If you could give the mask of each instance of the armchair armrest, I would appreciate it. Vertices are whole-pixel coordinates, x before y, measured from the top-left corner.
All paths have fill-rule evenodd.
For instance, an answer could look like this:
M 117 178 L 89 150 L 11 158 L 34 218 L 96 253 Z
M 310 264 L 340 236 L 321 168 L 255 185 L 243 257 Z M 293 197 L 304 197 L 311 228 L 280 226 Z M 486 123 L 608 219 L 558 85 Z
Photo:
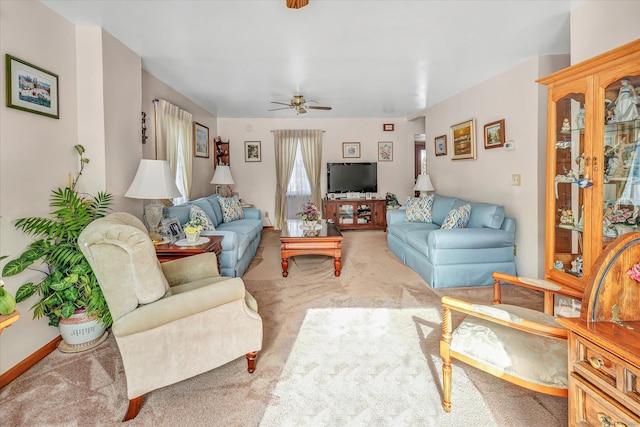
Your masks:
M 147 305 L 142 305 L 114 322 L 112 329 L 114 336 L 121 337 L 141 332 L 166 325 L 183 318 L 238 300 L 242 300 L 242 304 L 245 304 L 245 287 L 241 278 L 230 278 L 224 281 L 217 277 L 212 279 L 212 283 L 192 290 L 168 296 Z
M 582 300 L 583 296 L 583 292 L 579 290 L 541 279 L 515 276 L 499 272 L 493 272 L 492 275 L 494 282 L 493 303 L 497 304 L 501 303 L 501 282 L 504 282 L 530 289 L 542 292 L 544 293 L 544 313 L 553 315 L 554 303 L 553 299 L 555 294 L 572 298 Z
M 446 327 L 450 336 L 451 332 L 451 310 L 456 311 L 495 323 L 504 325 L 508 327 L 543 336 L 562 339 L 567 339 L 568 335 L 568 330 L 559 325 L 555 326 L 523 318 L 511 312 L 501 309 L 500 306 L 491 306 L 475 304 L 470 303 L 450 297 L 443 296 L 441 302 L 444 311 L 443 316 L 443 334 Z
M 207 278 L 220 276 L 218 272 L 216 255 L 212 252 L 205 253 L 177 259 L 160 264 L 170 287 Z
M 387 212 L 387 225 L 400 222 L 406 222 L 406 208 L 399 208 L 397 209 L 388 209 Z

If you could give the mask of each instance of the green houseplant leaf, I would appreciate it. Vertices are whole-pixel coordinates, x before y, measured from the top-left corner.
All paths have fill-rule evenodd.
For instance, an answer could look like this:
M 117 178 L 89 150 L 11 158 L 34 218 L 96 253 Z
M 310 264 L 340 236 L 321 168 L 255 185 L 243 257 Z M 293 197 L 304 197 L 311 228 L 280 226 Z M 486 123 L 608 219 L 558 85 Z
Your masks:
M 26 269 L 31 269 L 36 262 L 41 263 L 44 269 L 39 271 L 45 276 L 39 283 L 28 282 L 20 286 L 16 294 L 16 302 L 22 302 L 37 294 L 41 299 L 31 307 L 34 318 L 47 316 L 51 326 L 58 326 L 60 317 L 69 318 L 76 310 L 85 309 L 88 315 L 96 315 L 107 327 L 111 325 L 112 319 L 100 288 L 93 272 L 77 244 L 77 238 L 90 222 L 107 214 L 113 198 L 107 192 L 100 192 L 95 196 L 79 194 L 75 187 L 89 159 L 84 157 L 85 148 L 80 145 L 74 147 L 80 158 L 80 169 L 71 186 L 52 190 L 50 198 L 50 206 L 52 210 L 49 217 L 35 217 L 21 218 L 15 221 L 16 228 L 35 239 L 19 257 L 8 262 L 4 267 L 2 272 L 4 276 L 13 276 L 21 273 Z

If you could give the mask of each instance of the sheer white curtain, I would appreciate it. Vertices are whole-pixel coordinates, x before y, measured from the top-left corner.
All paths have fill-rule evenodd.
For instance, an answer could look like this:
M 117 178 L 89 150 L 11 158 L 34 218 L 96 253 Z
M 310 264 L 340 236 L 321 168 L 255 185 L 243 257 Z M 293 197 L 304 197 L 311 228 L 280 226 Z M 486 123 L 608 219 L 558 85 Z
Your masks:
M 308 178 L 303 159 L 301 146 L 298 142 L 296 151 L 296 155 L 292 172 L 287 188 L 286 194 L 287 206 L 287 219 L 295 219 L 297 213 L 302 211 L 302 206 L 311 199 L 312 193 L 311 186 Z
M 193 138 L 192 114 L 164 100 L 158 100 L 156 107 L 157 124 L 156 128 L 157 140 L 157 150 L 156 157 L 160 160 L 168 160 L 175 178 L 177 186 L 183 196 L 174 200 L 174 205 L 189 200 L 192 183 L 192 169 L 191 142 Z
M 299 143 L 301 150 L 304 166 L 310 186 L 311 193 L 310 198 L 313 201 L 320 207 L 322 198 L 320 186 L 320 181 L 322 153 L 322 140 L 323 130 L 302 130 L 298 132 L 300 138 Z

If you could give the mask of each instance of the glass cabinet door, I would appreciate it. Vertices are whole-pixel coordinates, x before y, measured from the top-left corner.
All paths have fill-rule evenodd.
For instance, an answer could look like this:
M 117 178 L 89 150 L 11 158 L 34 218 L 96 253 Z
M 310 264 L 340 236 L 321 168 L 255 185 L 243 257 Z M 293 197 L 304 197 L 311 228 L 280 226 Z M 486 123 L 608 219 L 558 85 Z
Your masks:
M 603 191 L 603 237 L 602 246 L 605 246 L 618 236 L 633 231 L 637 231 L 640 225 L 640 141 L 638 105 L 640 92 L 640 76 L 630 76 L 616 80 L 605 88 L 604 113 L 604 122 L 598 125 L 604 127 L 604 158 L 603 166 L 604 170 Z
M 585 188 L 589 187 L 591 182 L 585 172 L 586 161 L 585 152 L 586 148 L 585 143 L 585 93 L 570 93 L 559 99 L 555 105 L 556 122 L 555 127 L 555 161 L 551 166 L 555 168 L 554 190 L 555 215 L 553 251 L 553 270 L 581 278 L 583 274 L 583 244 Z

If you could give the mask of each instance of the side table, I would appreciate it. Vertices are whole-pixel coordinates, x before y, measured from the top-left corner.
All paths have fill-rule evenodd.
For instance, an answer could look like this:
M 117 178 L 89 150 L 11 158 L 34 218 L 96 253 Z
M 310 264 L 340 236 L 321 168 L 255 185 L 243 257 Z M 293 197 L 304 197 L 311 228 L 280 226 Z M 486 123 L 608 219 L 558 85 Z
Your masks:
M 0 315 L 0 334 L 2 333 L 4 329 L 10 326 L 17 321 L 20 317 L 20 313 L 16 310 L 13 311 L 13 312 L 7 315 Z
M 201 236 L 209 240 L 208 241 L 199 245 L 189 246 L 181 246 L 171 243 L 167 243 L 159 244 L 155 246 L 157 256 L 160 262 L 164 262 L 203 253 L 212 252 L 216 254 L 218 270 L 220 273 L 220 257 L 222 249 L 221 243 L 223 239 L 223 236 Z

